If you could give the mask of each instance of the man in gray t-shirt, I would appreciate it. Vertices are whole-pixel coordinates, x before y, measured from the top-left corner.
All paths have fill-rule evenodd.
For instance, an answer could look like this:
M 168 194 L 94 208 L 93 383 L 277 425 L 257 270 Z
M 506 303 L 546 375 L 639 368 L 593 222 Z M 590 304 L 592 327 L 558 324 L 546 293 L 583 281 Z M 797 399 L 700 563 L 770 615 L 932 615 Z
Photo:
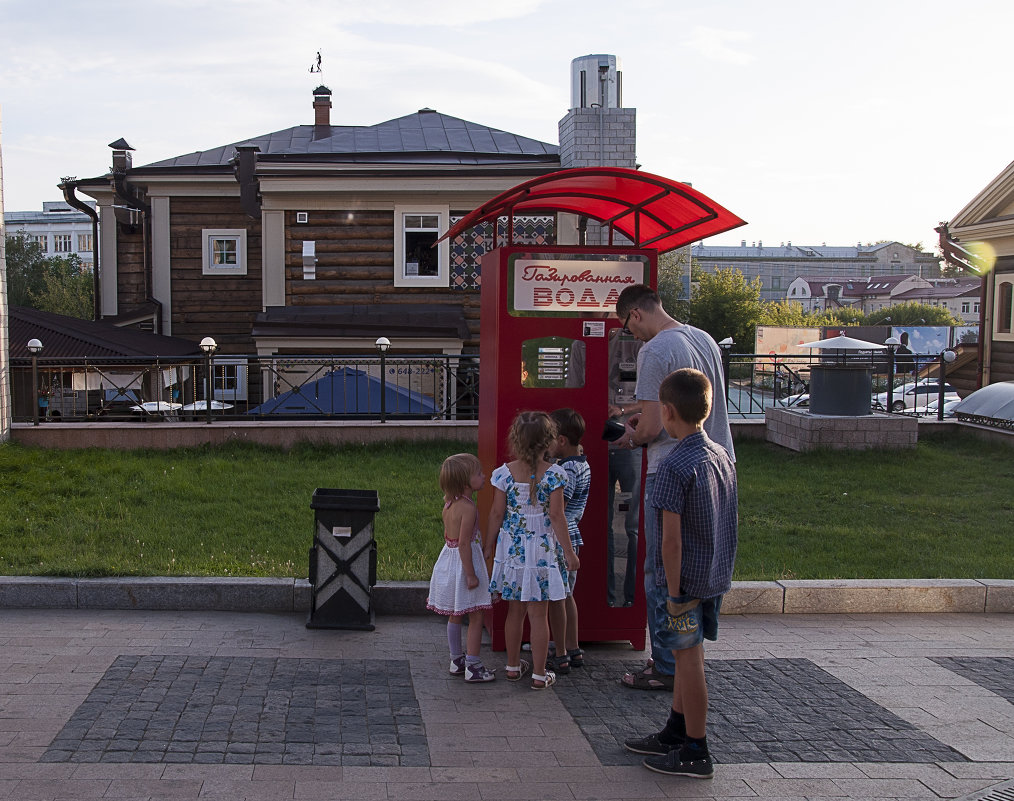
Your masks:
M 713 441 L 723 446 L 735 462 L 735 455 L 728 418 L 721 353 L 713 338 L 703 330 L 673 321 L 675 327 L 665 327 L 649 339 L 638 354 L 638 367 L 635 394 L 638 401 L 658 402 L 658 391 L 663 380 L 675 370 L 686 367 L 698 369 L 706 375 L 714 388 L 715 402 L 711 413 L 704 423 L 704 429 Z M 647 474 L 655 474 L 659 462 L 671 451 L 675 442 L 661 426 L 657 436 L 648 442 L 648 457 Z M 638 439 L 642 442 L 648 433 L 646 429 Z
M 653 608 L 655 588 L 654 573 L 655 559 L 652 532 L 656 525 L 656 511 L 652 503 L 655 475 L 659 463 L 676 443 L 663 429 L 658 391 L 662 382 L 671 372 L 684 367 L 692 367 L 704 373 L 712 384 L 715 401 L 703 427 L 711 439 L 723 447 L 735 462 L 734 448 L 728 420 L 721 352 L 713 338 L 703 330 L 678 322 L 665 311 L 656 293 L 646 285 L 627 286 L 616 302 L 616 316 L 634 337 L 646 343 L 638 353 L 636 397 L 641 413 L 633 416 L 626 423 L 626 437 L 618 441 L 630 448 L 647 446 L 648 463 L 644 485 L 644 519 L 646 536 L 645 585 L 648 608 Z M 675 666 L 672 652 L 656 645 L 652 621 L 649 614 L 649 632 L 652 642 L 652 663 L 640 673 L 626 673 L 621 683 L 636 689 L 672 689 Z

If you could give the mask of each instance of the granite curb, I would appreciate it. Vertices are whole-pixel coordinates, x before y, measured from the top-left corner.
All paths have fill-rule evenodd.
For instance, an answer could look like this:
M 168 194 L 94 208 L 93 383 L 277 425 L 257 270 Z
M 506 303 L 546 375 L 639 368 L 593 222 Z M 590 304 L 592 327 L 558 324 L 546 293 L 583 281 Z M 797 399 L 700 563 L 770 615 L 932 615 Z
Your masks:
M 74 578 L 18 576 L 0 576 L 0 608 L 18 608 L 199 611 L 309 612 L 312 590 L 307 580 L 291 578 L 158 577 Z M 848 580 L 736 581 L 724 600 L 722 614 L 843 614 L 920 613 L 1014 613 L 1014 579 L 858 579 Z M 426 614 L 427 582 L 379 582 L 372 590 L 372 610 L 379 615 Z

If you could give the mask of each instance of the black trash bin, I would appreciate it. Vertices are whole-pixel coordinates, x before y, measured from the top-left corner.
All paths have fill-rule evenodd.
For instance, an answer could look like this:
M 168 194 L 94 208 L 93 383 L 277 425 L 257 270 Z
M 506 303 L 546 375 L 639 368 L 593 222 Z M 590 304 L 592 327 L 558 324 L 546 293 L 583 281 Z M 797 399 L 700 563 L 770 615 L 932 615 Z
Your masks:
M 815 365 L 811 368 L 809 410 L 811 414 L 830 416 L 867 416 L 871 414 L 872 374 L 871 368 L 866 366 Z
M 309 553 L 309 579 L 311 586 L 311 607 L 306 626 L 310 628 L 373 630 L 372 588 L 376 582 L 377 549 L 373 533 L 374 516 L 379 509 L 378 493 L 373 490 L 318 489 L 313 492 L 311 507 L 315 513 L 315 528 L 314 541 Z

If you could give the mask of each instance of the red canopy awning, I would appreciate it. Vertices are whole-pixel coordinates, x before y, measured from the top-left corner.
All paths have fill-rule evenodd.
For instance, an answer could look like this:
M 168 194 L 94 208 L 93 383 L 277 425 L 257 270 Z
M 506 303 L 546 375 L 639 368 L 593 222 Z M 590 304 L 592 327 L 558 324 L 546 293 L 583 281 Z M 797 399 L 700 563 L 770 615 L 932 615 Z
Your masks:
M 452 238 L 481 223 L 522 214 L 568 212 L 594 219 L 622 233 L 637 247 L 652 248 L 662 252 L 744 225 L 745 221 L 686 184 L 632 169 L 609 167 L 591 167 L 563 170 L 525 182 L 497 196 L 471 212 L 448 230 L 440 239 Z

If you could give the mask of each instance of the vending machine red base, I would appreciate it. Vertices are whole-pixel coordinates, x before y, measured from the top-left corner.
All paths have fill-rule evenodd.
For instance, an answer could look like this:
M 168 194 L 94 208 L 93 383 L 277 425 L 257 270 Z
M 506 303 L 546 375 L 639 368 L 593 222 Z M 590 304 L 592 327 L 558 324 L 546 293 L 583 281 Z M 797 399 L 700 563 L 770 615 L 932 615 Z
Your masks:
M 635 594 L 629 606 L 621 585 L 627 561 L 627 538 L 621 517 L 639 510 L 640 494 L 625 493 L 617 485 L 609 492 L 609 445 L 601 436 L 619 385 L 632 393 L 636 366 L 616 345 L 626 335 L 614 314 L 616 299 L 625 287 L 640 283 L 656 286 L 656 250 L 614 247 L 512 246 L 494 250 L 482 256 L 479 457 L 488 473 L 511 459 L 506 442 L 508 428 L 518 411 L 573 408 L 583 416 L 587 429 L 582 445 L 591 470 L 591 491 L 580 526 L 584 543 L 575 597 L 579 612 L 580 641 L 628 641 L 636 650 L 645 648 L 646 614 L 643 582 L 644 530 L 637 537 Z M 490 625 L 494 650 L 505 650 L 504 628 L 506 602 L 496 603 Z M 485 529 L 493 491 L 487 487 L 480 495 L 480 521 Z M 613 498 L 612 514 L 607 500 Z M 614 563 L 606 558 L 612 550 Z

